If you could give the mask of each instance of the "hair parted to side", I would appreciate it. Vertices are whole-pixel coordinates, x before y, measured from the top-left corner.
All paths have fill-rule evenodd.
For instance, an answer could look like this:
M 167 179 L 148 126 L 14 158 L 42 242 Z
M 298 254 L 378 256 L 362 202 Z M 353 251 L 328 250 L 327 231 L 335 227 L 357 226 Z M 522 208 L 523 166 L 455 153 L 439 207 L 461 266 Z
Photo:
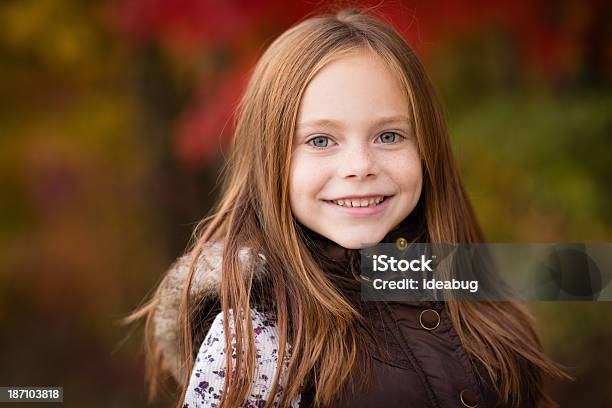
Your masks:
M 316 390 L 315 402 L 321 406 L 328 405 L 347 382 L 351 371 L 361 366 L 360 356 L 366 351 L 357 329 L 364 319 L 341 295 L 319 267 L 302 239 L 289 205 L 289 174 L 292 143 L 300 101 L 306 87 L 315 75 L 332 61 L 355 52 L 369 52 L 381 58 L 401 82 L 412 109 L 411 113 L 423 168 L 423 189 L 421 198 L 425 220 L 419 235 L 432 243 L 460 243 L 483 242 L 483 237 L 456 168 L 444 119 L 430 82 L 421 64 L 405 40 L 388 24 L 355 8 L 347 8 L 335 14 L 311 17 L 287 30 L 272 43 L 257 63 L 237 110 L 235 131 L 220 200 L 213 212 L 198 225 L 191 253 L 193 260 L 183 294 L 181 315 L 184 379 L 178 407 L 184 398 L 193 364 L 192 326 L 190 320 L 189 291 L 195 264 L 206 241 L 221 240 L 225 243 L 222 267 L 221 302 L 224 320 L 226 348 L 230 349 L 231 334 L 228 325 L 228 312 L 231 308 L 235 317 L 236 363 L 232 368 L 231 353 L 226 353 L 227 372 L 235 371 L 235 376 L 225 376 L 222 407 L 239 407 L 248 395 L 256 367 L 254 337 L 249 312 L 251 305 L 251 283 L 240 269 L 238 250 L 245 245 L 266 256 L 279 334 L 279 361 L 284 361 L 286 344 L 291 344 L 291 354 L 281 406 L 285 406 L 297 394 L 312 371 Z M 521 391 L 527 389 L 539 406 L 554 406 L 543 387 L 544 375 L 569 378 L 543 351 L 527 308 L 516 302 L 469 302 L 453 301 L 447 303 L 449 314 L 465 349 L 484 365 L 502 400 L 519 407 Z M 153 336 L 151 322 L 159 296 L 159 289 L 147 304 L 128 317 L 131 321 L 146 317 L 145 337 L 150 397 L 154 396 L 165 366 Z M 278 390 L 281 371 L 279 366 L 270 395 L 275 395 Z

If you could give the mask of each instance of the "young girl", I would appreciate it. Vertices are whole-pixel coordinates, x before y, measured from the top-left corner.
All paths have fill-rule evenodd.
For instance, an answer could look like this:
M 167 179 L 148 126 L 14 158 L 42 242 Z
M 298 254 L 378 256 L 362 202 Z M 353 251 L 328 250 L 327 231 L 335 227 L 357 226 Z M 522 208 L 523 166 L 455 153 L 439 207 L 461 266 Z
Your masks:
M 544 354 L 527 308 L 515 302 L 364 302 L 360 300 L 359 249 L 381 242 L 474 243 L 484 240 L 455 166 L 443 117 L 424 69 L 406 42 L 387 24 L 351 8 L 334 15 L 311 18 L 286 31 L 271 44 L 256 66 L 238 109 L 235 134 L 221 198 L 213 213 L 198 226 L 195 246 L 172 266 L 149 303 L 131 316 L 132 320 L 146 316 L 148 372 L 152 397 L 165 373 L 170 373 L 182 389 L 178 407 L 312 407 L 532 407 L 552 404 L 543 387 L 543 376 L 565 377 L 564 372 Z

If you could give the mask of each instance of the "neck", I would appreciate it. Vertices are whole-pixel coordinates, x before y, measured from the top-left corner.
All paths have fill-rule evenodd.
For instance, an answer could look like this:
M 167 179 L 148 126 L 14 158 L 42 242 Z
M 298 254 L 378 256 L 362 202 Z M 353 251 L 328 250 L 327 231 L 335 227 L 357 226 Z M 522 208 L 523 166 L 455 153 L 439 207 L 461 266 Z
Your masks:
M 303 240 L 314 258 L 326 273 L 336 275 L 343 276 L 347 278 L 357 278 L 359 273 L 360 249 L 349 249 L 344 247 L 326 237 L 319 234 L 298 223 L 299 230 Z M 414 216 L 410 215 L 399 224 L 387 233 L 380 243 L 395 243 L 400 237 L 404 238 L 409 242 L 419 242 L 422 237 L 418 234 L 419 228 L 419 224 Z

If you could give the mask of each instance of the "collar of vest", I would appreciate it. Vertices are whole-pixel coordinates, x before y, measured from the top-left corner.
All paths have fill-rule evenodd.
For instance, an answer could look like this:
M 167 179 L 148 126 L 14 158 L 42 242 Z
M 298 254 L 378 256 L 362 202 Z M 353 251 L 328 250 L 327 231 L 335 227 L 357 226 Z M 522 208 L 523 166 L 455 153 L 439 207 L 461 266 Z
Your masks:
M 165 367 L 180 384 L 184 380 L 184 374 L 179 351 L 181 312 L 180 308 L 187 279 L 194 255 L 192 252 L 177 259 L 171 266 L 159 286 L 159 295 L 153 316 L 154 335 L 158 350 L 156 358 L 161 358 Z M 204 244 L 196 262 L 189 293 L 189 310 L 194 310 L 207 303 L 219 298 L 221 289 L 221 275 L 224 244 L 220 240 Z M 247 248 L 242 248 L 239 253 L 239 257 L 242 271 L 248 271 L 254 257 L 251 251 Z M 265 274 L 265 268 L 263 268 L 264 255 L 259 255 L 253 273 L 254 279 L 261 279 Z
M 179 351 L 181 315 L 180 307 L 185 286 L 194 255 L 190 253 L 177 259 L 171 266 L 159 286 L 159 295 L 153 316 L 154 335 L 158 350 L 155 358 L 161 358 L 165 367 L 180 384 L 185 378 Z M 341 291 L 357 296 L 359 289 L 354 279 L 359 258 L 359 250 L 346 249 L 334 242 L 300 225 L 302 235 L 316 260 L 325 272 L 334 275 L 333 279 Z M 190 301 L 189 310 L 193 310 L 219 298 L 221 289 L 221 275 L 224 245 L 222 241 L 213 241 L 203 245 L 202 249 L 195 263 L 189 294 Z M 265 257 L 261 254 L 254 256 L 253 251 L 248 248 L 240 248 L 239 257 L 242 271 L 247 272 L 255 259 L 253 274 L 254 280 L 261 280 L 266 276 Z M 381 242 L 389 243 L 394 242 L 401 236 L 410 241 L 414 240 L 414 224 L 409 217 L 389 232 Z

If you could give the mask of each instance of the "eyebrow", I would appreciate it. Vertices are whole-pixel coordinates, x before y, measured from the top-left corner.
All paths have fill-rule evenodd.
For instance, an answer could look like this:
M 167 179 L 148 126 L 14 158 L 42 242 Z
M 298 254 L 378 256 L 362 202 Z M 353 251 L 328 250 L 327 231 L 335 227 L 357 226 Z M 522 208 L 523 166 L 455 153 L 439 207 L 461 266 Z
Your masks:
M 301 129 L 302 128 L 324 127 L 333 128 L 341 128 L 342 124 L 341 122 L 329 119 L 319 119 L 312 121 L 298 124 L 297 127 Z M 410 122 L 409 118 L 402 115 L 397 116 L 383 117 L 372 123 L 374 126 L 389 125 L 387 124 L 396 123 L 409 124 Z

